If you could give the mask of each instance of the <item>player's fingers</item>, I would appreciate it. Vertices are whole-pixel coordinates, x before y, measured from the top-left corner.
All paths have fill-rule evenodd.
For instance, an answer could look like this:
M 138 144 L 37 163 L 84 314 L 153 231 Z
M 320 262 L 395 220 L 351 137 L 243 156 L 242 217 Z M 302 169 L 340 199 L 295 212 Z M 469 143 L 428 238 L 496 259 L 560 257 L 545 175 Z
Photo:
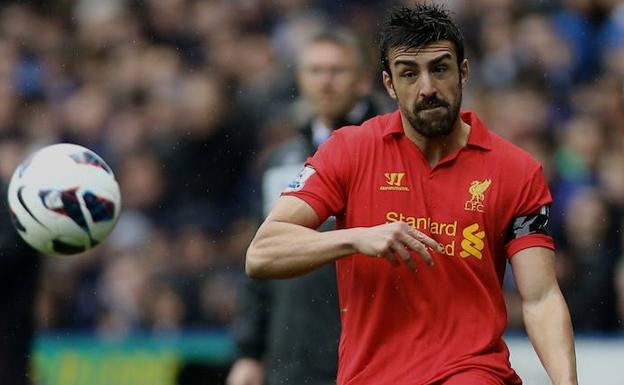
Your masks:
M 417 271 L 416 265 L 409 251 L 402 242 L 395 242 L 392 244 L 392 248 L 400 257 L 408 266 L 412 271 Z
M 413 238 L 429 247 L 438 252 L 443 252 L 443 246 L 439 243 L 430 237 L 421 232 L 414 229 L 410 227 L 408 230 L 409 235 Z
M 384 252 L 383 257 L 389 261 L 393 266 L 397 266 L 399 265 L 399 261 L 397 259 L 395 255 L 392 251 L 388 250 L 389 251 Z
M 419 244 L 415 245 L 415 250 L 429 266 L 433 266 L 434 264 L 433 258 L 432 256 L 427 249 L 427 247 L 422 243 L 417 243 Z
M 426 263 L 431 267 L 434 263 L 433 259 L 424 243 L 421 242 L 409 236 L 405 236 L 402 240 L 408 247 L 418 253 Z

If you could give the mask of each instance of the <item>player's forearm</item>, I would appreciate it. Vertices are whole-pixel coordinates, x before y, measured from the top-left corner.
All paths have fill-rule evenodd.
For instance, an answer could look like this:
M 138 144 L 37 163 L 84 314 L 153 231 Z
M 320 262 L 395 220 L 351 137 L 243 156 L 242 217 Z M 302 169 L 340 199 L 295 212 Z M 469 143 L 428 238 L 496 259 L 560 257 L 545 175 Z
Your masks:
M 249 276 L 256 278 L 288 278 L 302 275 L 343 256 L 354 253 L 355 249 L 349 235 L 354 229 L 337 230 L 324 232 L 320 232 L 306 227 L 288 223 L 273 221 L 262 225 L 247 251 L 246 260 L 246 271 Z
M 567 306 L 558 287 L 554 287 L 539 300 L 523 303 L 523 315 L 526 328 L 530 339 L 553 384 L 558 385 L 577 385 L 576 362 L 572 327 Z

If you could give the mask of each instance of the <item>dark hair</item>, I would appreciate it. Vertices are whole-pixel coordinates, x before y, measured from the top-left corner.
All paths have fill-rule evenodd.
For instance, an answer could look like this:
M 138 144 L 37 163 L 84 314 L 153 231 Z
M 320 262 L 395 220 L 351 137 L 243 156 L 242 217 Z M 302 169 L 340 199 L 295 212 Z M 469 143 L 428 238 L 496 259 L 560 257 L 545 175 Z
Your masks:
M 418 4 L 411 8 L 403 6 L 395 8 L 388 14 L 381 29 L 379 46 L 382 69 L 390 73 L 390 64 L 387 56 L 390 49 L 398 47 L 411 48 L 420 48 L 431 43 L 442 40 L 450 40 L 455 47 L 458 65 L 464 60 L 464 42 L 463 37 L 458 27 L 452 20 L 447 10 L 442 6 L 431 4 Z

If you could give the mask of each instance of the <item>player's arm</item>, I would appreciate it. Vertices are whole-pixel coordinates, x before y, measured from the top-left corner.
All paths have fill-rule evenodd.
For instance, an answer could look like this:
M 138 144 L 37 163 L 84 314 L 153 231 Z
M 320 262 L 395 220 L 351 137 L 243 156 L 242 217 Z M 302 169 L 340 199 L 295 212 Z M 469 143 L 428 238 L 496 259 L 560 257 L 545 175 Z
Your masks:
M 363 227 L 321 232 L 315 230 L 322 222 L 312 207 L 303 200 L 292 196 L 281 196 L 273 209 L 256 234 L 247 251 L 246 262 L 246 273 L 252 277 L 259 278 L 287 278 L 302 275 L 346 255 L 360 253 L 375 257 L 382 257 L 396 265 L 401 259 L 414 271 L 416 266 L 409 250 L 415 251 L 429 264 L 433 264 L 433 259 L 427 250 L 427 246 L 441 252 L 441 247 L 437 242 L 402 222 L 395 222 L 367 228 Z
M 522 313 L 526 329 L 530 340 L 553 384 L 558 385 L 577 385 L 576 361 L 572 326 L 567 306 L 556 280 L 554 264 L 554 252 L 548 248 L 540 247 L 532 247 L 518 251 L 511 259 L 514 277 L 522 300 Z

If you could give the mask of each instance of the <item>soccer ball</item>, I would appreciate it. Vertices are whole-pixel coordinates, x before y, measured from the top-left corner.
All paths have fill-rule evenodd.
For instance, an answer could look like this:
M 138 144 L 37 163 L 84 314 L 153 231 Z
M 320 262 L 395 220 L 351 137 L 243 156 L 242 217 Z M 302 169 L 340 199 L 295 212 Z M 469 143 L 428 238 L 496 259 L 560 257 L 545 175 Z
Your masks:
M 119 186 L 110 167 L 93 151 L 78 145 L 62 143 L 45 147 L 34 153 L 18 166 L 12 176 L 8 190 L 8 201 L 14 226 L 25 241 L 34 248 L 46 255 L 68 255 L 82 252 L 102 242 L 112 230 L 118 218 L 121 203 Z

